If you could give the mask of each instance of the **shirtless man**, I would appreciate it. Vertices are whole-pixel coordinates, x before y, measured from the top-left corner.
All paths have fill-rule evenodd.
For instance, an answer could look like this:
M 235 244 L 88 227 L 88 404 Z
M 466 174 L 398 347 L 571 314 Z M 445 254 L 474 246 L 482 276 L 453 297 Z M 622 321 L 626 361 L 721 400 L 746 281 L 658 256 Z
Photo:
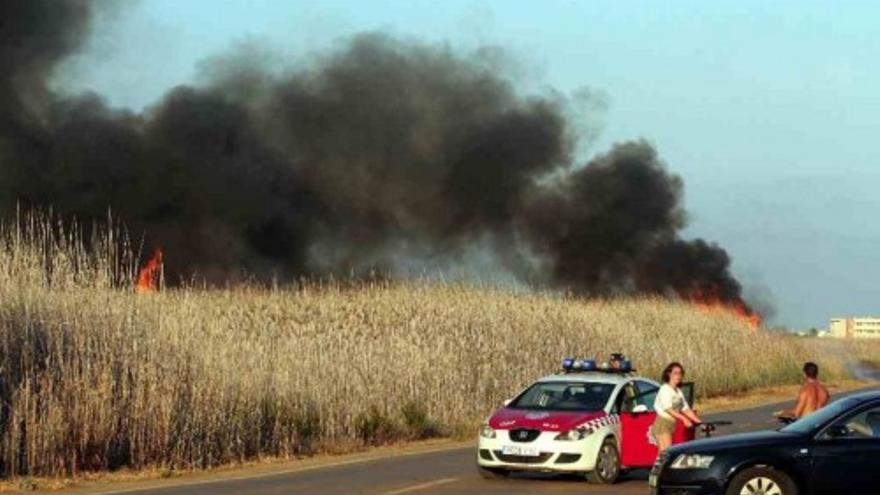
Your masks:
M 796 419 L 807 415 L 826 405 L 829 399 L 829 391 L 818 381 L 818 366 L 812 362 L 806 362 L 803 367 L 803 371 L 805 378 L 805 382 L 799 393 L 796 406 L 792 409 L 777 412 L 776 416 L 782 418 L 792 418 Z

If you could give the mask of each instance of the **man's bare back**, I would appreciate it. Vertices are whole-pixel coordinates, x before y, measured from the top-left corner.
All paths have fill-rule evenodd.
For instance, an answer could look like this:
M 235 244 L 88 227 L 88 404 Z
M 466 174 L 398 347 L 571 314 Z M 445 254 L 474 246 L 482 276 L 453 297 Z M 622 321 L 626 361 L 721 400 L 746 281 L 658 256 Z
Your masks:
M 821 384 L 818 380 L 808 380 L 801 389 L 798 400 L 798 403 L 795 408 L 795 417 L 802 417 L 813 412 L 826 405 L 829 399 L 829 393 L 825 386 Z
M 830 395 L 826 387 L 819 382 L 818 379 L 810 379 L 808 378 L 801 389 L 798 396 L 797 402 L 794 408 L 777 412 L 775 415 L 782 418 L 791 418 L 796 419 L 807 415 L 823 407 L 828 403 Z
M 796 419 L 807 415 L 823 407 L 828 403 L 830 395 L 826 387 L 819 382 L 818 377 L 818 365 L 811 362 L 806 362 L 803 368 L 805 382 L 798 395 L 797 402 L 793 409 L 776 412 L 775 415 L 781 418 L 792 418 Z

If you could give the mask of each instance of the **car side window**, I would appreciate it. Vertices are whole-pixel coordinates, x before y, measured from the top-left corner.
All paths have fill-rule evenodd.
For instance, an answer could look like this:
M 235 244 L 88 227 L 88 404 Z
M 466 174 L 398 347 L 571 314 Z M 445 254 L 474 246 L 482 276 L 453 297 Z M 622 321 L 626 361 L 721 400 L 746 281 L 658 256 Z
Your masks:
M 638 406 L 644 406 L 649 411 L 653 411 L 654 402 L 658 389 L 655 385 L 639 380 L 627 383 L 621 390 L 616 405 L 620 412 L 630 413 Z
M 852 416 L 839 420 L 826 429 L 823 435 L 823 439 L 844 438 L 873 439 L 880 439 L 880 406 L 876 406 Z
M 636 386 L 639 391 L 639 393 L 636 399 L 636 405 L 644 405 L 650 411 L 654 411 L 654 404 L 659 388 L 651 383 L 640 380 L 636 381 Z
M 635 382 L 638 389 L 639 393 L 647 393 L 653 391 L 658 390 L 657 386 L 643 380 L 639 380 Z
M 631 412 L 635 405 L 635 401 L 634 400 L 638 393 L 636 388 L 633 382 L 629 382 L 622 387 L 615 402 L 615 412 Z

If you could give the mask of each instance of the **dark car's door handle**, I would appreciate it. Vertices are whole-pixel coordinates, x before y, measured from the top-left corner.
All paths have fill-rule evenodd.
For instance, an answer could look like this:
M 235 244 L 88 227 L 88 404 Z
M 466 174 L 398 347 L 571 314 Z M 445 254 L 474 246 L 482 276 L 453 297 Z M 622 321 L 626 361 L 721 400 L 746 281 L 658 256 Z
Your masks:
M 795 455 L 795 457 L 804 457 L 809 456 L 809 449 L 805 448 L 801 448 Z

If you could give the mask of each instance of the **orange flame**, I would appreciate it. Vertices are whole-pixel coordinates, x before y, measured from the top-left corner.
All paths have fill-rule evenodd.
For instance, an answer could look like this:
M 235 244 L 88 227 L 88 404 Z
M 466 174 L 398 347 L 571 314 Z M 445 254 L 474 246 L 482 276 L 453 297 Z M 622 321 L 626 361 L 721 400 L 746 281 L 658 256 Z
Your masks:
M 699 311 L 710 314 L 732 314 L 754 331 L 762 324 L 762 317 L 757 313 L 752 311 L 748 307 L 742 300 L 738 299 L 724 301 L 718 294 L 718 290 L 704 290 L 700 288 L 694 288 L 690 293 L 688 297 L 689 302 L 696 307 Z
M 163 254 L 161 249 L 157 248 L 152 256 L 140 271 L 138 277 L 135 287 L 136 293 L 144 293 L 157 292 L 159 285 L 159 280 L 163 261 L 162 260 Z

